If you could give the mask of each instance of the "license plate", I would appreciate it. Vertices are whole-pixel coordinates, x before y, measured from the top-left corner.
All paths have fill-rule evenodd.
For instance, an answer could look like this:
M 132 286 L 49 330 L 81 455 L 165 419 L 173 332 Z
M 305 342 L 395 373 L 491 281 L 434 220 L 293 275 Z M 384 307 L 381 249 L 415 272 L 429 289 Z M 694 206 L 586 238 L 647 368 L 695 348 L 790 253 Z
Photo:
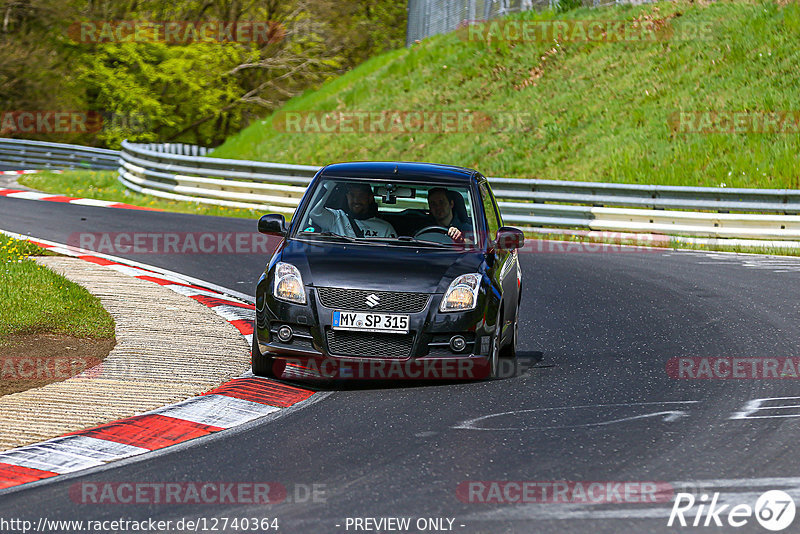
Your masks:
M 332 328 L 336 330 L 346 330 L 370 332 L 395 333 L 408 333 L 409 329 L 409 316 L 407 315 L 334 311 L 333 318 Z

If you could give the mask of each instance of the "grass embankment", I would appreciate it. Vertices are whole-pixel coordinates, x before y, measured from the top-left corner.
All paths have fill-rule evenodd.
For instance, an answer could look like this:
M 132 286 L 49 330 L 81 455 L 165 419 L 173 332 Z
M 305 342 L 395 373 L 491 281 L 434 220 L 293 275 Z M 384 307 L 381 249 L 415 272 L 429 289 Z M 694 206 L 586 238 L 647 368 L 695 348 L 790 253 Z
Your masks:
M 53 272 L 31 260 L 30 256 L 44 255 L 46 251 L 26 241 L 22 241 L 0 234 L 0 302 L 4 303 L 0 309 L 0 347 L 17 334 L 61 334 L 76 337 L 107 339 L 114 338 L 114 320 L 101 305 L 99 300 L 82 287 Z
M 31 260 L 29 256 L 48 255 L 48 252 L 26 241 L 15 240 L 0 233 L 0 300 L 3 304 L 0 308 L 0 395 L 15 393 L 66 379 L 100 363 L 115 345 L 115 322 L 97 299 L 85 289 Z
M 78 170 L 76 171 L 66 171 L 60 174 L 48 172 L 25 175 L 18 180 L 21 184 L 40 191 L 69 196 L 106 200 L 174 212 L 230 217 L 257 218 L 267 212 L 246 209 L 223 207 L 187 201 L 175 201 L 137 193 L 126 189 L 117 179 L 117 171 L 98 171 Z
M 736 2 L 686 3 L 682 2 L 576 10 L 561 14 L 526 12 L 509 19 L 523 21 L 652 20 L 662 30 L 656 40 L 609 42 L 562 40 L 558 42 L 491 42 L 464 39 L 465 32 L 436 36 L 411 47 L 379 56 L 315 91 L 289 101 L 280 111 L 466 111 L 522 117 L 525 125 L 473 133 L 316 133 L 308 126 L 303 133 L 285 133 L 280 113 L 252 125 L 215 150 L 212 156 L 317 165 L 346 160 L 409 160 L 441 162 L 477 168 L 489 176 L 700 186 L 799 188 L 800 175 L 797 171 L 800 135 L 793 133 L 681 133 L 674 130 L 676 113 L 702 111 L 763 113 L 800 110 L 796 73 L 800 71 L 800 4 Z

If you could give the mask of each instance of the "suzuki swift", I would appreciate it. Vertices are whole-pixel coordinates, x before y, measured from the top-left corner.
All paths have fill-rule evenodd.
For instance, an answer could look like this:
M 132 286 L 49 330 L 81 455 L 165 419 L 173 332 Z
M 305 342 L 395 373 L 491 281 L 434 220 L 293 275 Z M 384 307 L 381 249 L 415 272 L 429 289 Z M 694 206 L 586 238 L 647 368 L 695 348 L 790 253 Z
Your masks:
M 255 376 L 281 376 L 289 366 L 298 369 L 338 369 L 338 377 L 394 378 L 391 374 L 376 376 L 374 369 L 399 369 L 397 377 L 420 378 L 429 376 L 419 370 L 452 369 L 460 375 L 452 378 L 496 378 L 501 358 L 516 359 L 518 322 L 522 281 L 517 251 L 523 244 L 523 232 L 504 225 L 487 179 L 475 170 L 446 165 L 392 162 L 360 162 L 327 165 L 316 173 L 288 226 L 282 215 L 264 215 L 258 222 L 259 231 L 281 239 L 257 285 L 252 357 Z M 450 377 L 435 370 L 431 375 L 442 379 Z

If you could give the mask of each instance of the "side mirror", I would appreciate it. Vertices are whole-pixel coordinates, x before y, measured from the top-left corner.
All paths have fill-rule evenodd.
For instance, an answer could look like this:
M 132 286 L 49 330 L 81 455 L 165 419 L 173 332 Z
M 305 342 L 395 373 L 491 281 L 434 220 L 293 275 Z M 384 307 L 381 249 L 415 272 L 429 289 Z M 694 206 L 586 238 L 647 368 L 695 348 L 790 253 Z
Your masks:
M 499 250 L 512 250 L 522 248 L 524 244 L 524 234 L 520 229 L 505 226 L 498 229 L 496 239 L 496 248 Z
M 258 231 L 263 234 L 285 236 L 287 232 L 286 223 L 284 216 L 279 214 L 269 214 L 261 217 L 258 222 Z

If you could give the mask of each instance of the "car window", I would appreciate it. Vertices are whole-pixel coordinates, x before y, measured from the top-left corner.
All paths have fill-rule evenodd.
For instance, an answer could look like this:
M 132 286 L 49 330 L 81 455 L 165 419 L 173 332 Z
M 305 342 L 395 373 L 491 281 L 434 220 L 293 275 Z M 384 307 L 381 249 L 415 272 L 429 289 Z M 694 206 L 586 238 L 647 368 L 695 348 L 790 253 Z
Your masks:
M 474 244 L 476 232 L 475 211 L 469 189 L 465 186 L 450 186 L 444 187 L 439 184 L 423 184 L 398 180 L 389 184 L 385 182 L 340 178 L 324 178 L 317 183 L 312 197 L 302 213 L 294 214 L 298 222 L 294 235 L 309 236 L 316 234 L 336 235 L 356 239 L 386 239 L 409 238 L 444 244 L 454 244 L 454 240 L 435 228 L 422 232 L 427 228 L 434 227 L 443 228 L 456 227 L 463 234 L 460 243 Z M 355 183 L 363 200 L 371 199 L 369 209 L 354 210 L 353 198 L 347 198 L 351 194 Z M 432 210 L 438 196 L 439 205 L 444 197 L 448 199 L 444 212 Z
M 490 239 L 494 240 L 501 225 L 495 202 L 493 196 L 485 183 L 480 183 L 480 189 L 481 199 L 484 207 L 484 211 L 486 215 L 489 235 Z

